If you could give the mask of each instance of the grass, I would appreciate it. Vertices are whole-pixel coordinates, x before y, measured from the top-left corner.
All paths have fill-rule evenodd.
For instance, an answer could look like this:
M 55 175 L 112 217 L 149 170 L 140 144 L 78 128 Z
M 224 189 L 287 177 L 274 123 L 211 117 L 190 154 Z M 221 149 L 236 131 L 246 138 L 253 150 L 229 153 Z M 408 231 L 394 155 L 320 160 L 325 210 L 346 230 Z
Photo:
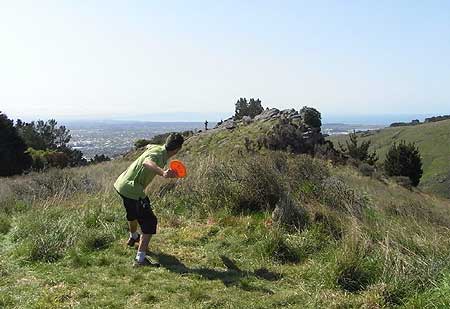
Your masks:
M 189 167 L 189 177 L 182 180 L 156 180 L 148 191 L 160 223 L 159 232 L 151 242 L 152 258 L 161 262 L 162 268 L 134 269 L 131 264 L 136 249 L 126 247 L 127 230 L 123 207 L 119 198 L 112 188 L 112 183 L 129 162 L 120 160 L 87 167 L 4 179 L 0 185 L 0 308 L 97 308 L 101 307 L 128 308 L 138 306 L 146 308 L 319 308 L 446 307 L 450 302 L 450 218 L 450 202 L 419 191 L 410 191 L 392 182 L 364 176 L 356 169 L 344 166 L 334 166 L 320 160 L 278 152 L 250 153 L 240 156 L 231 151 L 212 151 L 208 154 L 191 153 L 203 145 L 213 148 L 220 136 L 209 133 L 189 141 L 185 152 L 180 155 Z M 285 198 L 289 200 L 289 209 L 299 208 L 307 220 L 302 221 L 301 230 L 276 224 L 272 216 L 272 209 L 283 207 Z M 236 144 L 230 131 L 223 131 L 229 144 Z M 237 130 L 258 130 L 249 126 Z
M 425 191 L 435 193 L 445 197 L 450 197 L 450 192 L 448 189 L 450 185 L 450 160 L 447 159 L 450 157 L 450 149 L 448 146 L 450 142 L 450 120 L 437 122 L 424 124 L 413 126 L 387 128 L 372 132 L 359 134 L 361 141 L 370 140 L 372 144 L 370 151 L 376 151 L 381 161 L 383 161 L 389 148 L 393 143 L 402 140 L 409 142 L 415 142 L 419 148 L 422 158 L 424 173 L 419 186 Z M 330 136 L 329 139 L 337 145 L 339 143 L 345 145 L 345 140 L 349 137 L 344 135 L 338 136 Z

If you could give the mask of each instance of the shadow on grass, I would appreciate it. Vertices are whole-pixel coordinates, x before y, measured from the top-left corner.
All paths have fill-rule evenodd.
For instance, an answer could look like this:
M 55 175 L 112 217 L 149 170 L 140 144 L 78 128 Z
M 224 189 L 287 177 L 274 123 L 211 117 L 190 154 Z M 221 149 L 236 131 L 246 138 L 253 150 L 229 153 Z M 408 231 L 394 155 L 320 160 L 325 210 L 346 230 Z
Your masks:
M 270 281 L 277 281 L 281 279 L 283 275 L 273 272 L 272 272 L 265 268 L 261 268 L 254 271 L 242 271 L 232 260 L 225 256 L 220 256 L 221 259 L 227 270 L 218 270 L 204 267 L 196 268 L 189 268 L 184 264 L 175 256 L 162 253 L 152 253 L 152 256 L 158 259 L 161 266 L 172 272 L 180 274 L 197 274 L 202 278 L 208 280 L 221 280 L 225 286 L 237 286 L 242 289 L 248 291 L 259 291 L 265 293 L 273 294 L 272 291 L 264 288 L 251 286 L 245 279 L 253 277 Z

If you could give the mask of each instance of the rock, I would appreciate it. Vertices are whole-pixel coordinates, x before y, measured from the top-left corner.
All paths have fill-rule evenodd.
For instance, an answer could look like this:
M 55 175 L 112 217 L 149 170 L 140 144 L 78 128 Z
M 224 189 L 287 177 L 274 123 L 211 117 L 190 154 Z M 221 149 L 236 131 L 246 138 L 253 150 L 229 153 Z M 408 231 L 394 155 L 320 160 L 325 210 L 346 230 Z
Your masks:
M 228 120 L 223 123 L 223 127 L 224 127 L 229 130 L 234 129 L 236 126 L 236 124 L 234 120 L 230 119 L 231 120 Z
M 280 112 L 278 109 L 274 108 L 265 110 L 260 114 L 256 116 L 255 116 L 254 120 L 257 121 L 264 120 L 262 121 L 267 120 L 275 118 L 279 116 Z
M 253 122 L 252 118 L 248 116 L 245 116 L 242 118 L 242 122 L 245 124 L 251 124 L 249 123 Z

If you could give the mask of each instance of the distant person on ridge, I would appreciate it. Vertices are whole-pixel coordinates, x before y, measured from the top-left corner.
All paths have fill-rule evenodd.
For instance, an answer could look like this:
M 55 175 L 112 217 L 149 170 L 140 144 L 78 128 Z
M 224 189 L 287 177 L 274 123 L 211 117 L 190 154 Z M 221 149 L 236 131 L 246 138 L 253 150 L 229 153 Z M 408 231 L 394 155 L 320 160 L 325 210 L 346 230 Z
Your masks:
M 184 140 L 183 136 L 178 133 L 173 133 L 167 139 L 165 145 L 148 145 L 144 153 L 129 166 L 118 178 L 113 186 L 122 198 L 126 213 L 126 217 L 128 221 L 130 236 L 128 240 L 127 245 L 132 247 L 139 242 L 139 248 L 134 262 L 134 266 L 159 266 L 159 264 L 151 262 L 146 256 L 147 251 L 150 240 L 153 234 L 156 234 L 157 226 L 157 219 L 151 208 L 150 201 L 145 193 L 145 189 L 151 182 L 156 175 L 166 178 L 176 178 L 176 173 L 169 169 L 163 170 L 169 158 L 175 155 L 182 147 Z M 142 235 L 137 234 L 137 226 L 138 222 L 142 231 Z

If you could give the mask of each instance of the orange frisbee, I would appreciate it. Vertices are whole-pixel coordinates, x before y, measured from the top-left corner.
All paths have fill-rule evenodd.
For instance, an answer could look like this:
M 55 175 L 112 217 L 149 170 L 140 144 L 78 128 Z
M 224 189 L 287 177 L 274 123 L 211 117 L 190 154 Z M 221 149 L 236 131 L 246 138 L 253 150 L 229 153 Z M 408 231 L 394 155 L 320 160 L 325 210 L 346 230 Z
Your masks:
M 187 173 L 185 165 L 180 161 L 178 160 L 172 160 L 169 165 L 170 169 L 176 172 L 177 178 L 182 178 L 186 177 Z

